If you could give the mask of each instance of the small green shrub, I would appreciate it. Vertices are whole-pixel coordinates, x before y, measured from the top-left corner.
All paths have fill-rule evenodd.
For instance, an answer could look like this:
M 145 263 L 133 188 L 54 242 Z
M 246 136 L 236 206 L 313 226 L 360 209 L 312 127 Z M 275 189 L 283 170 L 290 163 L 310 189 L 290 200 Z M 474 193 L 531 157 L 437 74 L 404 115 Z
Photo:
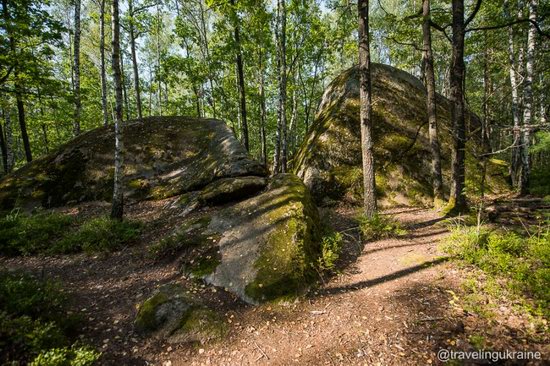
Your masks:
M 135 240 L 139 237 L 142 226 L 139 222 L 127 221 L 121 221 L 104 216 L 92 219 L 86 222 L 74 232 L 68 234 L 55 244 L 53 251 L 57 253 L 65 253 L 78 252 L 82 250 L 89 252 L 113 251 L 119 249 Z
M 376 240 L 389 237 L 406 234 L 406 230 L 402 228 L 399 222 L 398 222 L 386 215 L 375 214 L 372 218 L 368 218 L 363 215 L 358 216 L 357 220 L 359 224 L 359 227 L 364 239 L 369 240 Z
M 342 247 L 342 235 L 338 232 L 334 231 L 327 234 L 322 238 L 321 247 L 321 256 L 318 261 L 319 268 L 323 270 L 332 270 L 340 256 L 341 251 Z
M 30 364 L 30 366 L 86 366 L 93 365 L 99 358 L 101 354 L 89 347 L 73 345 L 71 348 L 66 347 L 62 348 L 53 348 L 40 353 Z
M 455 257 L 469 264 L 475 265 L 489 275 L 498 278 L 506 279 L 507 287 L 516 294 L 526 295 L 534 300 L 538 307 L 538 312 L 550 317 L 550 293 L 548 289 L 550 285 L 550 224 L 540 228 L 538 233 L 524 237 L 516 233 L 491 230 L 485 227 L 462 227 L 458 226 L 454 229 L 446 242 L 443 246 L 443 250 Z
M 58 285 L 50 281 L 39 280 L 28 275 L 16 273 L 0 273 L 0 364 L 10 364 L 19 362 L 23 364 L 42 365 L 90 365 L 99 358 L 100 354 L 87 347 L 71 346 L 71 338 L 75 333 L 75 317 L 67 316 L 64 304 L 67 298 Z
M 67 227 L 73 224 L 74 220 L 71 216 L 54 213 L 41 213 L 30 216 L 14 210 L 13 212 L 0 219 L 0 254 L 7 255 L 29 255 L 47 251 L 49 250 L 51 243 L 56 241 L 67 231 Z
M 185 233 L 181 232 L 176 233 L 163 238 L 149 248 L 149 253 L 155 258 L 159 258 L 175 254 L 185 247 L 186 237 Z

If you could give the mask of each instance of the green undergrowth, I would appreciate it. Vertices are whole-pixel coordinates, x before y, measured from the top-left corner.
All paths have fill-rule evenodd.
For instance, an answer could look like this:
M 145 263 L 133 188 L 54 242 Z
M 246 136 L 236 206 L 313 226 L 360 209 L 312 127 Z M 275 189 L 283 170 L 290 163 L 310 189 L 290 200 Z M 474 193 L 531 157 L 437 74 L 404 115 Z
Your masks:
M 100 354 L 88 346 L 75 341 L 77 337 L 79 317 L 68 315 L 66 308 L 67 296 L 55 282 L 37 279 L 25 274 L 0 272 L 0 364 L 19 365 L 27 364 L 36 366 L 71 365 L 85 366 L 94 364 L 99 358 Z
M 98 217 L 82 221 L 72 216 L 63 214 L 42 212 L 30 215 L 15 210 L 0 219 L 0 255 L 6 255 L 10 256 L 21 255 L 50 254 L 60 254 L 73 253 L 82 251 L 89 252 L 111 251 L 119 249 L 134 242 L 140 235 L 142 225 L 138 222 L 125 220 L 121 221 L 111 219 L 107 217 Z
M 530 232 L 525 231 L 520 233 L 498 230 L 483 226 L 466 226 L 458 225 L 453 229 L 442 249 L 464 264 L 473 266 L 483 272 L 488 277 L 483 282 L 485 290 L 481 293 L 497 295 L 500 290 L 505 291 L 516 296 L 526 312 L 550 318 L 550 266 L 550 221 Z
M 321 254 L 318 260 L 318 265 L 319 269 L 324 270 L 334 270 L 337 260 L 340 258 L 343 242 L 342 234 L 336 231 L 328 230 L 322 238 L 321 245 Z
M 386 215 L 376 214 L 369 218 L 362 214 L 356 217 L 364 240 L 375 240 L 402 235 L 404 235 L 408 232 L 403 228 L 399 222 Z

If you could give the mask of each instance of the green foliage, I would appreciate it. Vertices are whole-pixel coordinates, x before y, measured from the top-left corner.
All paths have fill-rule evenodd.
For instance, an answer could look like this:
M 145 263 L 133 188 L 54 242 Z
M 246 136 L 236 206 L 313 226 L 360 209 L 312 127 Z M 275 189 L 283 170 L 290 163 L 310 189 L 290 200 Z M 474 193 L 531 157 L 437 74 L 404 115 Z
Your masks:
M 489 275 L 506 279 L 507 287 L 512 291 L 519 294 L 524 294 L 534 299 L 539 309 L 545 316 L 549 316 L 550 294 L 548 290 L 550 283 L 550 225 L 546 224 L 537 233 L 520 235 L 515 233 L 495 231 L 484 227 L 458 227 L 453 230 L 443 249 L 454 257 L 476 266 Z
M 62 348 L 53 348 L 39 354 L 30 364 L 30 366 L 84 366 L 93 365 L 99 358 L 101 354 L 89 347 L 73 345 L 71 348 L 66 347 Z
M 341 233 L 334 231 L 327 234 L 322 238 L 321 247 L 321 256 L 318 260 L 319 267 L 323 270 L 332 270 L 340 256 L 340 254 L 342 247 L 342 243 L 343 239 Z
M 529 189 L 531 194 L 537 195 L 544 196 L 550 195 L 550 166 L 545 166 L 543 167 L 538 167 L 534 168 L 531 172 L 529 184 Z
M 110 251 L 118 250 L 136 240 L 139 236 L 141 232 L 142 224 L 138 222 L 128 221 L 126 220 L 122 221 L 103 216 L 87 221 L 76 231 L 67 235 L 55 245 L 54 251 L 62 253 L 76 252 L 83 250 L 87 252 Z
M 66 297 L 57 284 L 50 281 L 39 280 L 27 275 L 16 273 L 2 273 L 0 275 L 0 347 L 2 351 L 0 355 L 0 363 L 4 364 L 13 361 L 28 362 L 32 365 L 90 365 L 99 358 L 100 354 L 90 348 L 76 345 L 70 346 L 70 335 L 74 333 L 75 318 L 67 316 L 65 307 Z
M 41 213 L 30 216 L 16 211 L 11 211 L 13 212 L 0 219 L 0 253 L 6 255 L 15 255 L 19 254 L 26 255 L 34 254 L 48 251 L 51 243 L 59 239 L 61 235 L 67 231 L 67 227 L 73 224 L 74 219 L 72 217 L 55 213 Z
M 359 227 L 364 239 L 369 240 L 378 240 L 384 238 L 400 235 L 405 235 L 406 231 L 398 222 L 386 215 L 376 214 L 373 217 L 369 218 L 363 215 L 358 216 L 357 219 Z
M 28 215 L 14 211 L 0 220 L 0 254 L 9 255 L 30 255 L 42 253 L 49 254 L 78 252 L 83 250 L 87 252 L 110 251 L 119 249 L 135 240 L 140 234 L 142 225 L 138 222 L 113 220 L 107 217 L 102 217 L 91 219 L 79 225 L 73 217 L 57 213 L 40 213 L 33 215 Z

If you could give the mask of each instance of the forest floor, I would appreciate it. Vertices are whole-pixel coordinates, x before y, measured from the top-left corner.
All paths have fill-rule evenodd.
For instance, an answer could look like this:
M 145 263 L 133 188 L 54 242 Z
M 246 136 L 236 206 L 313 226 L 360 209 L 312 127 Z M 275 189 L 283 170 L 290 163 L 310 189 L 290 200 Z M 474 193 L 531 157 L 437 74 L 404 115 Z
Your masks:
M 439 349 L 473 351 L 475 347 L 496 351 L 539 351 L 543 360 L 550 360 L 549 335 L 539 328 L 540 321 L 516 309 L 513 302 L 499 301 L 488 316 L 470 311 L 466 307 L 464 281 L 483 281 L 472 270 L 448 260 L 439 249 L 439 244 L 449 233 L 440 216 L 432 210 L 417 208 L 402 208 L 384 212 L 401 222 L 408 232 L 398 237 L 370 242 L 361 242 L 354 219 L 355 209 L 344 207 L 323 210 L 322 214 L 345 236 L 344 252 L 336 274 L 323 279 L 318 287 L 305 296 L 289 303 L 249 306 L 223 290 L 181 276 L 177 260 L 158 262 L 147 256 L 147 248 L 175 223 L 161 221 L 166 201 L 146 202 L 130 207 L 127 213 L 128 218 L 159 222 L 158 226 L 143 236 L 141 244 L 112 254 L 91 256 L 82 254 L 68 256 L 0 258 L 0 266 L 10 269 L 20 269 L 58 280 L 73 297 L 71 311 L 80 313 L 83 321 L 83 341 L 92 344 L 103 352 L 102 364 L 135 365 L 327 365 L 410 365 L 442 364 L 437 357 Z M 133 325 L 138 305 L 151 295 L 157 287 L 168 282 L 177 282 L 204 298 L 208 304 L 224 314 L 229 330 L 224 340 L 202 344 L 170 344 L 161 340 L 143 337 L 135 331 Z M 80 215 L 95 215 L 107 212 L 109 207 L 98 202 L 71 209 Z

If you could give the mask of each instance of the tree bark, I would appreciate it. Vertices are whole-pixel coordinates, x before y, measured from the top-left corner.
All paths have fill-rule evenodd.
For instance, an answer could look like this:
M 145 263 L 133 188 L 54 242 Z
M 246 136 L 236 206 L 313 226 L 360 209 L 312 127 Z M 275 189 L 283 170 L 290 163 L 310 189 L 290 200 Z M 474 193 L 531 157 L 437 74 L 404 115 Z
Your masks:
M 427 100 L 426 98 L 428 116 L 430 148 L 432 155 L 432 162 L 431 166 L 433 183 L 434 202 L 434 206 L 438 206 L 444 201 L 443 186 L 441 168 L 441 163 L 440 146 L 438 136 L 438 129 L 436 111 L 436 103 L 435 80 L 433 60 L 430 22 L 431 18 L 430 11 L 430 0 L 423 0 L 423 35 L 424 57 L 423 57 L 425 69 L 424 70 L 425 81 L 427 92 Z
M 465 144 L 466 140 L 465 127 L 465 111 L 464 88 L 465 74 L 464 51 L 465 26 L 464 15 L 464 0 L 456 0 L 452 2 L 452 27 L 453 31 L 452 40 L 452 54 L 450 78 L 450 94 L 453 140 L 452 151 L 451 174 L 451 189 L 449 201 L 449 213 L 458 213 L 465 212 L 467 208 L 466 196 L 464 191 L 465 185 Z
M 246 99 L 243 58 L 242 54 L 240 36 L 240 28 L 238 16 L 235 9 L 235 0 L 230 0 L 234 17 L 234 38 L 236 50 L 237 78 L 238 76 L 238 89 L 240 101 L 241 124 L 241 139 L 246 150 L 249 151 L 249 139 L 247 118 Z
M 526 74 L 524 83 L 523 118 L 523 126 L 530 126 L 533 113 L 533 92 L 532 88 L 534 72 L 536 37 L 537 30 L 533 23 L 537 20 L 537 15 L 538 0 L 530 0 L 529 5 L 529 18 L 531 21 L 528 34 L 526 58 Z M 520 194 L 525 195 L 529 193 L 530 164 L 529 153 L 531 128 L 523 128 L 521 152 L 521 173 L 519 181 Z
M 8 172 L 11 172 L 13 168 L 15 162 L 13 148 L 13 139 L 11 123 L 11 115 L 8 109 L 5 114 L 5 136 L 6 152 L 7 162 L 6 166 Z
M 520 159 L 520 148 L 521 134 L 519 130 L 521 119 L 520 115 L 521 115 L 518 91 L 518 85 L 516 69 L 514 39 L 514 31 L 512 26 L 510 26 L 508 32 L 509 64 L 509 77 L 510 77 L 512 104 L 511 102 L 514 129 L 513 136 L 513 144 L 516 145 L 512 150 L 510 169 L 509 171 L 513 186 L 518 187 Z M 508 6 L 507 1 L 504 6 Z
M 261 48 L 259 54 L 259 63 L 260 83 L 259 87 L 260 97 L 260 132 L 261 152 L 261 156 L 263 164 L 267 167 L 267 154 L 266 133 L 265 129 L 267 114 L 266 108 L 265 93 L 265 84 L 264 67 L 262 62 L 263 54 L 263 48 Z
M 116 103 L 115 112 L 115 140 L 114 163 L 114 179 L 113 194 L 111 214 L 111 218 L 122 220 L 123 215 L 123 209 L 124 203 L 122 182 L 123 176 L 123 150 L 122 131 L 123 109 L 123 99 L 120 60 L 120 40 L 119 7 L 118 0 L 112 0 L 112 65 L 114 77 Z
M 286 0 L 278 0 L 277 8 L 278 12 L 277 31 L 276 30 L 277 44 L 277 55 L 279 92 L 278 95 L 278 111 L 277 128 L 276 143 L 274 165 L 274 173 L 285 173 L 287 169 L 287 118 L 286 114 L 287 100 L 287 78 L 286 55 Z
M 9 171 L 8 166 L 8 162 L 7 149 L 4 132 L 2 126 L 1 122 L 0 124 L 0 147 L 2 155 L 3 169 L 6 175 Z M 4 116 L 5 114 L 5 119 L 9 118 L 7 117 L 9 112 L 5 110 L 3 112 Z
M 99 42 L 100 54 L 100 67 L 101 89 L 102 109 L 103 119 L 103 123 L 106 127 L 109 122 L 108 114 L 107 101 L 107 81 L 106 76 L 105 53 L 105 0 L 100 0 L 100 15 L 99 22 L 100 38 Z
M 81 131 L 81 112 L 82 108 L 81 101 L 80 78 L 80 50 L 81 28 L 80 11 L 81 13 L 81 0 L 75 0 L 74 23 L 74 65 L 73 63 L 74 71 L 74 83 L 73 88 L 75 109 L 74 112 L 74 119 L 73 132 L 75 136 L 79 135 Z
M 136 47 L 136 39 L 134 23 L 134 17 L 133 0 L 128 0 L 128 9 L 130 17 L 129 31 L 130 39 L 132 61 L 134 78 L 134 85 L 136 97 L 136 106 L 138 114 L 138 119 L 142 120 L 142 108 L 140 88 L 139 72 L 138 67 Z
M 369 34 L 369 5 L 368 0 L 358 0 L 358 30 L 359 40 L 358 44 L 359 50 L 360 95 L 360 123 L 361 135 L 362 157 L 364 200 L 364 213 L 366 217 L 371 218 L 376 214 L 377 207 L 376 203 L 375 182 L 372 129 L 372 113 L 371 78 Z
M 15 40 L 13 36 L 9 31 L 9 27 L 7 27 L 8 39 L 9 37 L 10 50 L 16 62 L 14 66 L 14 86 L 18 113 L 18 117 L 25 154 L 27 162 L 32 161 L 32 154 L 25 121 L 25 109 L 21 91 L 21 87 L 19 77 L 19 66 L 17 62 L 16 52 L 17 48 Z M 6 25 L 11 24 L 11 21 L 8 8 L 8 0 L 2 0 L 3 12 L 4 18 Z

